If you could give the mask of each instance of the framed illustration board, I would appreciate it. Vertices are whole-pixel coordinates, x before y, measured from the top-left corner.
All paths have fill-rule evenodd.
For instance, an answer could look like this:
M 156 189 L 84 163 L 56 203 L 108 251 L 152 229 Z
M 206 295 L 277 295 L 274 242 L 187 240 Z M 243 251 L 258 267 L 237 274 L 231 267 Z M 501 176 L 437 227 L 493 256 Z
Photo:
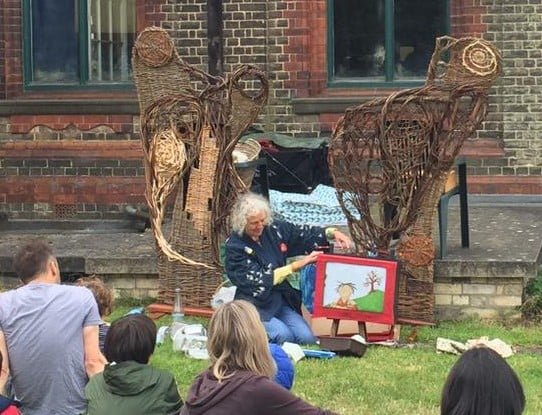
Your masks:
M 321 254 L 318 258 L 316 264 L 316 277 L 313 316 L 318 317 L 325 317 L 336 320 L 350 320 L 377 323 L 391 325 L 395 324 L 395 311 L 397 291 L 398 262 L 390 259 L 370 258 L 328 254 Z

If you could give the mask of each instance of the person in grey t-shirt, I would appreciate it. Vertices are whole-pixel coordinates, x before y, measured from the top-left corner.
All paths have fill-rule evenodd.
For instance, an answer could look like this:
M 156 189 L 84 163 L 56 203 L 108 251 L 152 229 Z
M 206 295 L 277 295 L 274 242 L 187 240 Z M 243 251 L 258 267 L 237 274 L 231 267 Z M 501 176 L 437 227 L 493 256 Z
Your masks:
M 98 326 L 101 322 L 96 302 L 91 292 L 82 287 L 60 285 L 60 274 L 58 264 L 49 245 L 43 241 L 35 240 L 22 247 L 14 259 L 14 270 L 25 285 L 17 289 L 0 294 L 0 349 L 4 356 L 3 370 L 10 370 L 16 398 L 22 402 L 21 410 L 24 415 L 75 415 L 85 411 L 84 389 L 89 377 L 102 371 L 106 362 L 98 347 Z

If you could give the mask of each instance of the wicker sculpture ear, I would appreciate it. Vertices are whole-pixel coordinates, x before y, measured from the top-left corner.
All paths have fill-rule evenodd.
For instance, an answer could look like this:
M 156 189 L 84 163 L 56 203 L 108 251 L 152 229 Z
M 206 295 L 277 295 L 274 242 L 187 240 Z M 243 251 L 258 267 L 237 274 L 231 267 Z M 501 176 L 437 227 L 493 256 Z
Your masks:
M 257 118 L 261 110 L 267 101 L 269 87 L 267 79 L 263 71 L 253 66 L 248 65 L 244 65 L 235 69 L 230 79 L 226 81 L 228 85 L 231 105 L 231 139 L 236 143 L 240 136 Z M 259 89 L 248 90 L 247 86 L 253 86 Z
M 262 70 L 250 65 L 244 65 L 235 69 L 231 77 L 226 80 L 228 88 L 228 94 L 231 107 L 230 112 L 230 116 L 231 136 L 228 145 L 227 153 L 233 150 L 241 135 L 257 118 L 267 101 L 269 88 L 267 79 Z M 232 168 L 234 183 L 234 187 L 240 192 L 246 191 L 246 186 L 236 170 Z M 253 86 L 260 89 L 248 90 L 246 86 Z
M 145 197 L 148 204 L 153 233 L 158 246 L 170 261 L 178 261 L 184 264 L 208 267 L 208 265 L 189 259 L 175 250 L 163 235 L 162 224 L 165 214 L 167 198 L 180 183 L 184 174 L 193 164 L 199 153 L 200 144 L 199 137 L 201 133 L 201 121 L 203 117 L 203 110 L 197 101 L 184 96 L 175 96 L 162 99 L 149 106 L 142 118 L 142 132 L 144 139 L 144 158 L 146 177 L 146 186 Z

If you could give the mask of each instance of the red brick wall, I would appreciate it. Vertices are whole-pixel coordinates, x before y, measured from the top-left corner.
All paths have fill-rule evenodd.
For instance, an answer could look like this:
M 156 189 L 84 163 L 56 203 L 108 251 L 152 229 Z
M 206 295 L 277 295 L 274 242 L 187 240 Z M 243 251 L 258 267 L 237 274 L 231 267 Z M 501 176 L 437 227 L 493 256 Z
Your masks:
M 4 83 L 2 87 L 0 98 L 4 99 L 16 96 L 21 93 L 23 80 L 22 71 L 22 13 L 21 6 L 22 2 L 19 0 L 3 0 L 3 5 L 0 9 L 2 16 L 3 24 L 0 28 L 3 32 L 3 37 L 4 47 L 0 52 L 4 56 L 0 56 L 0 60 L 3 60 L 3 65 Z
M 306 97 L 320 93 L 326 87 L 327 77 L 326 54 L 326 34 L 327 30 L 326 11 L 326 0 L 315 0 L 310 2 L 302 1 L 296 1 L 288 2 L 288 7 L 283 11 L 283 15 L 287 20 L 287 28 L 285 32 L 289 42 L 283 50 L 287 58 L 283 68 L 292 75 L 285 84 L 286 88 L 295 89 L 297 97 Z
M 487 31 L 487 25 L 482 22 L 482 17 L 487 13 L 488 7 L 483 4 L 485 0 L 451 0 L 450 6 L 451 12 L 451 32 L 452 36 L 471 36 L 480 37 Z
M 55 206 L 66 206 L 84 217 L 101 217 L 118 214 L 124 203 L 143 202 L 142 160 L 138 140 L 139 121 L 137 116 L 108 114 L 88 115 L 17 115 L 0 118 L 0 209 L 7 208 L 23 216 L 50 216 L 55 214 Z M 266 111 L 257 124 L 266 130 L 289 134 L 300 137 L 314 137 L 331 134 L 340 114 L 293 114 L 291 99 L 324 96 L 381 96 L 390 92 L 379 89 L 327 89 L 327 0 L 278 0 L 266 1 L 224 0 L 224 54 L 226 71 L 241 63 L 257 64 L 267 71 L 270 84 L 270 97 Z M 540 173 L 540 167 L 530 161 L 541 157 L 527 155 L 537 151 L 533 140 L 520 142 L 510 130 L 503 141 L 515 139 L 519 151 L 500 148 L 503 120 L 497 97 L 492 96 L 490 114 L 478 141 L 469 143 L 466 150 L 472 158 L 469 168 L 469 183 L 471 191 L 510 192 L 542 192 L 539 176 L 526 179 L 522 188 L 515 175 Z M 182 57 L 199 68 L 207 70 L 206 0 L 179 2 L 168 0 L 136 0 L 138 31 L 151 24 L 169 30 Z M 22 83 L 21 0 L 3 0 L 0 12 L 0 98 L 53 98 L 117 97 L 116 93 L 94 91 L 72 92 L 24 92 Z M 499 23 L 505 9 L 499 10 L 484 0 L 450 0 L 451 14 L 451 31 L 454 36 L 483 36 L 489 40 L 498 42 L 500 38 Z M 511 175 L 497 187 L 491 179 L 496 175 Z M 521 51 L 514 46 L 507 52 L 509 60 Z M 516 18 L 518 30 L 513 36 L 520 36 L 521 16 L 507 16 Z M 528 0 L 517 0 L 525 5 L 525 16 L 530 15 Z M 523 82 L 518 78 L 513 86 Z M 132 92 L 122 96 L 135 96 Z M 520 163 L 530 163 L 528 168 Z
M 143 202 L 144 182 L 143 156 L 139 139 L 139 117 L 135 115 L 106 114 L 84 115 L 51 114 L 47 115 L 15 115 L 0 117 L 0 210 L 8 210 L 11 217 L 48 217 L 74 215 L 83 218 L 99 218 L 123 215 L 122 205 Z M 71 91 L 52 91 L 40 92 L 23 90 L 22 43 L 22 2 L 18 0 L 3 0 L 0 13 L 0 99 L 49 99 L 101 97 L 105 100 L 109 98 L 135 97 L 135 92 Z M 138 31 L 150 25 L 160 25 L 166 18 L 167 0 L 136 0 Z
M 167 0 L 137 0 L 137 17 L 138 21 L 137 23 L 138 31 L 142 31 L 146 26 L 160 26 L 162 21 L 166 21 L 166 13 L 163 9 Z
M 5 61 L 0 52 L 0 99 L 5 99 Z M 5 32 L 5 15 L 4 10 L 0 10 L 0 51 L 6 51 Z
M 74 216 L 91 219 L 108 217 L 125 216 L 122 207 L 127 204 L 144 203 L 143 156 L 140 140 L 92 140 L 88 141 L 78 140 L 37 140 L 35 141 L 0 141 L 0 171 L 4 172 L 0 185 L 0 207 L 9 211 L 11 217 L 37 218 Z

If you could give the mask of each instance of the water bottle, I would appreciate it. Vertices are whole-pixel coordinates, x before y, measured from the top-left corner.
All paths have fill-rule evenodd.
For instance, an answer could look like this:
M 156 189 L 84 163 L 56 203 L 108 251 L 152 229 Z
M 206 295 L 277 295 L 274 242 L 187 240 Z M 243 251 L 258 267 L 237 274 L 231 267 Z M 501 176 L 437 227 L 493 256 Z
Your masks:
M 172 323 L 170 327 L 170 335 L 173 340 L 177 331 L 184 329 L 185 324 L 184 319 L 184 315 L 182 307 L 181 291 L 180 288 L 176 288 L 172 313 Z
M 182 323 L 184 319 L 184 315 L 182 307 L 181 291 L 180 288 L 176 288 L 172 313 L 172 319 L 174 323 Z

